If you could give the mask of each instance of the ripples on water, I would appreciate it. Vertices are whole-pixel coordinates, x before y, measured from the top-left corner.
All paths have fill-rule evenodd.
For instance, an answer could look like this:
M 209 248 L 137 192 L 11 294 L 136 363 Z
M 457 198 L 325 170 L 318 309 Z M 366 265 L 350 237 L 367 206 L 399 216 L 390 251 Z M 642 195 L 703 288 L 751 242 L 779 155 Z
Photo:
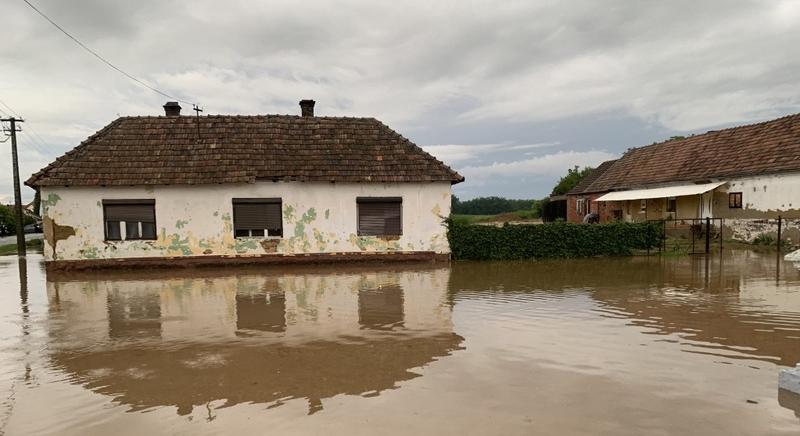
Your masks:
M 530 262 L 455 263 L 446 267 L 376 267 L 242 268 L 45 275 L 38 256 L 21 265 L 12 257 L 0 258 L 2 355 L 0 361 L 0 428 L 8 434 L 239 434 L 288 433 L 375 434 L 529 434 L 535 432 L 566 434 L 797 434 L 800 430 L 800 400 L 777 389 L 777 370 L 800 361 L 800 273 L 774 255 L 734 250 L 721 257 L 600 259 Z M 19 287 L 19 267 L 27 269 L 27 289 Z

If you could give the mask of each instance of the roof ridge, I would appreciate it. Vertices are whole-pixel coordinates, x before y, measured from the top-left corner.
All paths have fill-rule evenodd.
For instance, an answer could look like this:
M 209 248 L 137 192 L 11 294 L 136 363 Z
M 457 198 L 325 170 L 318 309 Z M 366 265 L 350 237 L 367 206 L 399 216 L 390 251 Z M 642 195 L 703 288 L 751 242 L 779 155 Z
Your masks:
M 709 130 L 703 133 L 692 134 L 689 136 L 678 139 L 668 139 L 650 144 L 637 147 L 633 147 L 628 151 L 641 149 L 660 145 L 680 143 L 681 142 L 712 134 L 718 134 L 724 132 L 731 132 L 740 129 L 747 129 L 768 124 L 781 122 L 794 117 L 800 117 L 800 113 L 795 113 L 793 114 L 789 114 L 778 118 L 747 124 L 738 125 L 715 130 Z
M 612 168 L 596 180 L 589 188 L 598 192 L 640 185 L 711 178 L 745 177 L 760 174 L 800 171 L 800 112 L 765 121 L 715 130 L 681 139 L 673 139 L 629 149 Z

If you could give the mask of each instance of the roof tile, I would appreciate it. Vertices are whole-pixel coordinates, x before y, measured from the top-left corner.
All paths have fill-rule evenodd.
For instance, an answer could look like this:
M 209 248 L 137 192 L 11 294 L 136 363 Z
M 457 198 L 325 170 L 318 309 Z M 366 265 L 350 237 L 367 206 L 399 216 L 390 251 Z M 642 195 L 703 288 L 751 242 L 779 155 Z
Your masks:
M 278 180 L 358 182 L 408 182 L 437 181 L 462 182 L 463 177 L 413 143 L 374 118 L 327 117 L 307 117 L 282 115 L 238 116 L 211 115 L 199 118 L 199 140 L 197 117 L 120 117 L 31 177 L 25 183 L 30 186 L 94 186 L 199 184 L 206 183 L 251 183 L 257 180 Z

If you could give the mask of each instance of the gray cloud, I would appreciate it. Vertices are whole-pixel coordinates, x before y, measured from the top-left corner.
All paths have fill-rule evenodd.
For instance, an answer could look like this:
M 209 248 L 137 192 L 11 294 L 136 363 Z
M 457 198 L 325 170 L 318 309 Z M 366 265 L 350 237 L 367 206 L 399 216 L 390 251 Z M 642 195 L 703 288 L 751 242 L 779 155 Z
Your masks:
M 800 93 L 796 81 L 800 60 L 794 52 L 800 44 L 800 4 L 790 1 L 671 1 L 417 2 L 251 2 L 245 1 L 143 2 L 39 0 L 37 6 L 92 47 L 133 74 L 183 99 L 200 102 L 208 113 L 297 113 L 297 99 L 316 98 L 319 114 L 375 116 L 464 172 L 468 179 L 455 190 L 464 197 L 494 194 L 536 198 L 548 193 L 561 170 L 574 164 L 596 164 L 627 149 L 678 134 L 761 120 L 799 111 Z M 0 98 L 14 107 L 41 139 L 21 139 L 23 175 L 27 176 L 119 115 L 160 114 L 164 98 L 130 82 L 75 46 L 19 0 L 4 6 L 4 43 L 0 48 Z M 11 194 L 10 170 L 0 172 L 0 198 Z M 555 144 L 547 147 L 526 147 L 535 144 Z

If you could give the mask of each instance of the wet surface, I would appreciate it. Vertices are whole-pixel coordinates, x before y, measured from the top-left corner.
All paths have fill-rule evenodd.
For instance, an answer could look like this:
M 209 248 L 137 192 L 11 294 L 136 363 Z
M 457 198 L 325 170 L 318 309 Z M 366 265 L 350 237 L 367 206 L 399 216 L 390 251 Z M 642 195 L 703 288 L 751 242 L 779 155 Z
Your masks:
M 455 263 L 446 267 L 353 267 L 241 268 L 45 275 L 39 255 L 20 265 L 15 257 L 0 257 L 0 433 L 11 434 L 392 434 L 800 434 L 800 397 L 777 388 L 778 370 L 800 361 L 800 271 L 771 254 L 732 250 L 716 257 L 597 259 L 537 262 Z M 20 267 L 26 274 L 25 286 L 20 287 Z

